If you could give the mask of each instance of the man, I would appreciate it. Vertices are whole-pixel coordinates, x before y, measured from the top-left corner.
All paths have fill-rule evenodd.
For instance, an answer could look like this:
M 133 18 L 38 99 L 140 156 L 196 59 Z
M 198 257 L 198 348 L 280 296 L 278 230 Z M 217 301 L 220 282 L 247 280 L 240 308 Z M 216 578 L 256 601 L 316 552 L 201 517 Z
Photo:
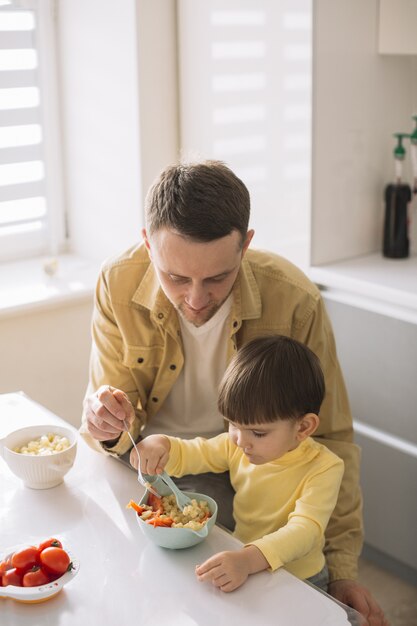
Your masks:
M 203 163 L 167 167 L 153 184 L 146 199 L 146 229 L 142 231 L 144 242 L 104 265 L 98 282 L 93 320 L 93 341 L 89 385 L 85 399 L 82 431 L 91 447 L 118 456 L 128 453 L 131 446 L 126 427 L 135 439 L 158 432 L 190 438 L 196 435 L 213 436 L 225 428 L 217 409 L 217 387 L 231 357 L 239 347 L 254 337 L 271 334 L 288 335 L 308 345 L 319 356 L 325 376 L 327 393 L 320 413 L 321 423 L 316 437 L 345 461 L 345 473 L 338 502 L 327 530 L 326 558 L 330 573 L 330 593 L 343 602 L 355 608 L 367 618 L 369 626 L 386 626 L 383 615 L 370 593 L 356 582 L 357 561 L 362 545 L 361 498 L 359 484 L 359 450 L 353 443 L 352 419 L 342 374 L 338 363 L 332 330 L 318 289 L 292 264 L 277 255 L 248 249 L 254 233 L 249 229 L 250 201 L 247 187 L 222 162 L 208 161 Z M 220 482 L 215 485 L 215 496 L 224 512 L 222 523 L 231 528 L 232 522 L 226 503 L 232 500 L 227 475 L 220 475 Z M 189 484 L 194 490 L 211 494 L 213 475 L 203 475 L 204 485 Z

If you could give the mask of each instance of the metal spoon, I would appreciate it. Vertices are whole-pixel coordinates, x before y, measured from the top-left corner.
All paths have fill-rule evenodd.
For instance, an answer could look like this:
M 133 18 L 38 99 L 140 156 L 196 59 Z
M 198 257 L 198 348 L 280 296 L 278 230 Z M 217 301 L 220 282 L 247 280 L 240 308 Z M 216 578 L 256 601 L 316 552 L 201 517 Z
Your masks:
M 142 473 L 141 468 L 141 464 L 139 451 L 137 446 L 133 438 L 130 433 L 125 420 L 123 420 L 124 425 L 127 433 L 135 449 L 138 459 L 138 482 L 143 485 L 146 489 L 154 495 L 159 498 L 160 496 L 157 491 L 153 489 L 149 481 L 145 479 Z

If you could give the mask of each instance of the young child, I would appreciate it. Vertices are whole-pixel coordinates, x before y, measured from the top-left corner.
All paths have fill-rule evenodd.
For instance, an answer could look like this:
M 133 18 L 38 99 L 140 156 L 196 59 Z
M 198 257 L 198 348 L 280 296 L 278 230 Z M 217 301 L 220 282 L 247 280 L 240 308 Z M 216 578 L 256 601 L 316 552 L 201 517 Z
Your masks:
M 199 580 L 211 582 L 225 592 L 230 592 L 242 585 L 249 575 L 267 569 L 274 570 L 283 567 L 300 578 L 308 580 L 327 590 L 325 559 L 323 554 L 324 532 L 336 502 L 344 468 L 341 459 L 311 438 L 319 423 L 318 414 L 325 392 L 323 375 L 318 358 L 306 345 L 285 336 L 271 336 L 256 339 L 243 346 L 229 365 L 221 382 L 218 401 L 219 410 L 229 423 L 229 431 L 211 439 L 197 438 L 188 440 L 153 434 L 139 442 L 143 472 L 156 475 L 164 469 L 174 477 L 211 471 L 219 473 L 229 470 L 231 482 L 235 490 L 233 508 L 236 524 L 234 535 L 245 544 L 241 550 L 220 552 L 195 568 Z

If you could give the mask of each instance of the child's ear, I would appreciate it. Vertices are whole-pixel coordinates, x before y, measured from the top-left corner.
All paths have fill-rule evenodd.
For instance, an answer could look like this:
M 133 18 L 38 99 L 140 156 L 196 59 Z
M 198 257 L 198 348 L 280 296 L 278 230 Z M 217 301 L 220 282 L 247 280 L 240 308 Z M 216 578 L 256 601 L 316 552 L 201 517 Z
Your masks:
M 298 441 L 302 441 L 314 433 L 318 427 L 319 423 L 319 418 L 316 414 L 312 413 L 307 413 L 301 417 L 297 425 L 297 432 L 296 436 Z

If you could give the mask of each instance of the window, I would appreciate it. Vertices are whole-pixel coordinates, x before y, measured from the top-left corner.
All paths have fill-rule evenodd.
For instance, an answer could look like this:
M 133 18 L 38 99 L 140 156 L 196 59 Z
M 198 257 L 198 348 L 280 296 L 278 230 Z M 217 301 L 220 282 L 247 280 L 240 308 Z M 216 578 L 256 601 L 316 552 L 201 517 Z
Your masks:
M 184 158 L 215 158 L 225 161 L 247 185 L 251 194 L 252 210 L 251 223 L 256 232 L 253 246 L 277 252 L 302 265 L 308 263 L 310 236 L 311 175 L 312 5 L 312 0 L 220 0 L 182 0 L 178 3 L 179 17 L 179 33 L 180 113 L 181 145 Z
M 64 238 L 61 191 L 60 160 L 58 145 L 58 127 L 55 71 L 53 2 L 49 0 L 24 0 L 24 2 L 0 2 L 0 261 L 4 261 L 57 252 Z

